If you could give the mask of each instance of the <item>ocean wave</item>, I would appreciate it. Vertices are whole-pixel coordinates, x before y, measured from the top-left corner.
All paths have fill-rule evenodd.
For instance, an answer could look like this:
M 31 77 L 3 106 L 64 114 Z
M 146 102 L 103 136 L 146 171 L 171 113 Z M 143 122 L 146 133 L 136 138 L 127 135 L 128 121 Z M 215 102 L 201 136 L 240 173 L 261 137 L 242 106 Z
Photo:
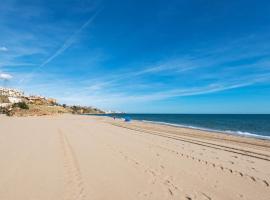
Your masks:
M 257 138 L 270 140 L 270 136 L 266 136 L 260 135 L 253 133 L 240 131 L 236 131 L 226 130 L 227 131 L 222 131 L 229 134 L 234 134 L 248 137 L 252 137 Z
M 139 121 L 156 124 L 166 125 L 175 127 L 188 128 L 198 130 L 213 132 L 223 133 L 225 134 L 236 135 L 246 137 L 256 138 L 270 140 L 270 136 L 266 136 L 260 135 L 253 133 L 241 131 L 223 130 L 212 129 L 201 127 L 192 126 L 188 125 L 178 124 L 164 122 L 158 121 L 143 120 L 139 120 Z

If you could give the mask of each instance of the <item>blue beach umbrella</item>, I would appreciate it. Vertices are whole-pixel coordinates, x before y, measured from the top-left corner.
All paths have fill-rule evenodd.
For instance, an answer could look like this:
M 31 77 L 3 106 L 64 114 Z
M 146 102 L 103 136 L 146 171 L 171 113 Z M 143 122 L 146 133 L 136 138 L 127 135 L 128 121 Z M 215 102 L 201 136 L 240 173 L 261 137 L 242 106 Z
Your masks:
M 130 122 L 131 120 L 131 118 L 129 117 L 125 117 L 124 120 L 126 122 Z

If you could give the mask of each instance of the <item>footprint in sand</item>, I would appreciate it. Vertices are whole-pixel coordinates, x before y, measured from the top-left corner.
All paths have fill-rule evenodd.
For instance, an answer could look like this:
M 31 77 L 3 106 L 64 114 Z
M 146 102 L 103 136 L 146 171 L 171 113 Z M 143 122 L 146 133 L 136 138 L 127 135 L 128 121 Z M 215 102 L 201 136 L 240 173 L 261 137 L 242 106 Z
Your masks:
M 173 193 L 169 187 L 168 190 L 168 191 L 171 196 L 173 196 Z
M 269 187 L 269 183 L 265 180 L 263 180 L 264 184 L 268 187 Z
M 253 176 L 249 176 L 249 177 L 252 181 L 256 182 L 256 180 Z
M 204 193 L 201 194 L 209 200 L 213 199 Z
M 71 198 L 79 200 L 83 200 L 85 199 L 84 186 L 80 169 L 80 167 L 73 149 L 65 133 L 60 130 L 58 130 L 59 136 L 59 141 L 62 152 L 62 156 L 64 169 L 65 177 L 65 188 L 64 199 L 66 200 Z

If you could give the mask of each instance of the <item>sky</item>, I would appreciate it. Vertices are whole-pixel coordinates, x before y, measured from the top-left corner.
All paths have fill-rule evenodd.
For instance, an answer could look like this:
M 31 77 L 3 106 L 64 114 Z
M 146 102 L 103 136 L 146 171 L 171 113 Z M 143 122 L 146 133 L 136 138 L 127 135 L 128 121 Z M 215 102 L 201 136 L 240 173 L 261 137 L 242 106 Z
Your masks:
M 109 110 L 138 113 L 270 113 L 270 0 L 221 0 L 217 1 L 201 0 L 78 0 L 2 0 L 0 6 L 0 85 L 23 90 L 28 94 L 36 94 L 56 98 L 59 102 L 74 105 L 87 105 Z

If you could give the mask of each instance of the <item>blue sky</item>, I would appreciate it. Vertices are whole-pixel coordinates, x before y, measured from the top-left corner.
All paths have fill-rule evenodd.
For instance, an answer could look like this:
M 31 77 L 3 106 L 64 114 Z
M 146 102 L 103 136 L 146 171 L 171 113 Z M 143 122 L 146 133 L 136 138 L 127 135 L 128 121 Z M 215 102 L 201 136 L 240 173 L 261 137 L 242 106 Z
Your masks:
M 90 105 L 106 109 L 134 112 L 167 113 L 270 113 L 270 2 L 266 0 L 253 1 L 245 0 L 222 0 L 218 1 L 202 0 L 177 0 L 165 1 L 151 0 L 147 1 L 135 0 L 114 1 L 110 0 L 68 0 L 64 1 L 40 0 L 2 0 L 0 7 L 0 83 L 6 86 L 19 88 L 30 94 L 38 94 L 57 98 L 61 103 Z M 4 82 L 7 75 L 9 80 Z

